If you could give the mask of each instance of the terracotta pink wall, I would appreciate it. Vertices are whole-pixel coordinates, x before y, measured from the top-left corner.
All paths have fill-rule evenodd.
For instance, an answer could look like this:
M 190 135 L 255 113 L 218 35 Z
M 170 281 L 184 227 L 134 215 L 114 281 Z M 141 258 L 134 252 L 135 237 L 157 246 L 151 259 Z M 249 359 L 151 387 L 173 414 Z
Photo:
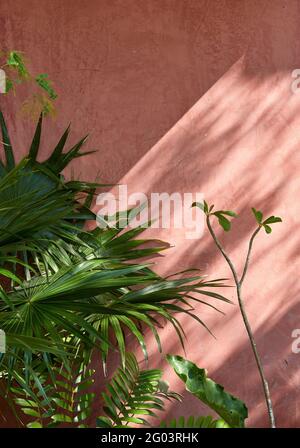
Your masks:
M 291 71 L 300 66 L 300 43 L 299 34 L 300 6 L 298 1 L 265 0 L 88 0 L 1 0 L 0 41 L 8 47 L 24 51 L 31 59 L 34 70 L 50 73 L 59 93 L 57 121 L 48 121 L 43 143 L 45 155 L 67 123 L 72 120 L 74 140 L 90 131 L 90 148 L 100 148 L 98 153 L 80 161 L 73 169 L 84 178 L 93 180 L 99 172 L 102 181 L 127 183 L 131 191 L 158 192 L 202 192 L 219 207 L 235 209 L 239 213 L 230 235 L 220 234 L 221 240 L 240 268 L 246 250 L 245 241 L 255 225 L 249 209 L 252 205 L 283 217 L 285 223 L 275 226 L 271 236 L 259 235 L 247 282 L 247 307 L 269 380 L 279 426 L 300 426 L 298 403 L 300 399 L 300 356 L 291 352 L 291 331 L 300 326 L 299 261 L 299 157 L 300 95 L 291 93 Z M 250 413 L 248 424 L 255 426 L 268 425 L 260 383 L 237 306 L 222 306 L 224 317 L 202 306 L 196 310 L 216 335 L 216 341 L 201 327 L 188 318 L 182 319 L 187 332 L 187 357 L 210 371 L 211 376 L 247 403 Z M 150 230 L 144 234 L 165 239 L 176 246 L 160 264 L 160 271 L 165 274 L 194 266 L 200 267 L 212 277 L 228 276 L 229 272 L 206 234 L 197 242 L 185 239 L 183 230 Z M 28 145 L 33 126 L 15 114 L 20 97 L 7 99 L 13 139 L 21 157 Z M 167 417 L 202 412 L 197 400 L 188 397 L 182 405 L 172 403 L 167 410 Z M 158 356 L 154 345 L 150 342 L 151 366 L 163 366 L 174 390 L 182 391 L 182 385 Z M 166 327 L 162 333 L 164 352 L 180 353 L 181 349 L 171 327 Z M 235 300 L 233 290 L 226 290 L 228 297 Z

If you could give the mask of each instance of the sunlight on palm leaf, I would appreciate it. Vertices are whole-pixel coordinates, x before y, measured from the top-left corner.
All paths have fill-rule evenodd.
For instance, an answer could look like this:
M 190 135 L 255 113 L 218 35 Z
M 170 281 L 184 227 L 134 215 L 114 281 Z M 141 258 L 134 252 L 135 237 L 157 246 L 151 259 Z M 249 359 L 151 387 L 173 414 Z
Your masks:
M 5 157 L 0 163 L 0 275 L 6 276 L 11 283 L 0 288 L 0 327 L 7 333 L 8 351 L 0 357 L 0 369 L 2 377 L 6 379 L 7 390 L 11 389 L 16 380 L 28 395 L 32 384 L 47 401 L 47 388 L 40 380 L 42 366 L 50 383 L 54 382 L 53 369 L 62 364 L 69 368 L 69 358 L 75 353 L 88 364 L 95 350 L 100 352 L 105 372 L 109 351 L 117 348 L 120 353 L 122 367 L 126 369 L 126 333 L 132 335 L 139 343 L 146 359 L 148 358 L 145 334 L 146 328 L 152 333 L 161 352 L 159 329 L 167 323 L 172 325 L 183 346 L 185 334 L 177 315 L 182 314 L 193 318 L 209 330 L 204 323 L 194 312 L 193 304 L 198 302 L 216 309 L 211 303 L 200 299 L 199 295 L 229 303 L 222 295 L 208 289 L 224 285 L 222 279 L 207 281 L 197 274 L 164 279 L 152 271 L 151 264 L 139 260 L 158 255 L 169 247 L 165 242 L 138 238 L 145 226 L 132 229 L 122 229 L 121 221 L 138 213 L 138 209 L 121 212 L 114 216 L 114 226 L 106 229 L 97 228 L 91 231 L 82 230 L 86 221 L 97 219 L 90 209 L 92 199 L 99 184 L 74 180 L 66 182 L 61 172 L 73 159 L 89 153 L 80 151 L 87 138 L 82 139 L 68 151 L 64 151 L 69 133 L 69 126 L 48 158 L 42 162 L 38 161 L 43 119 L 41 115 L 27 156 L 17 164 L 3 116 L 0 112 L 0 123 Z

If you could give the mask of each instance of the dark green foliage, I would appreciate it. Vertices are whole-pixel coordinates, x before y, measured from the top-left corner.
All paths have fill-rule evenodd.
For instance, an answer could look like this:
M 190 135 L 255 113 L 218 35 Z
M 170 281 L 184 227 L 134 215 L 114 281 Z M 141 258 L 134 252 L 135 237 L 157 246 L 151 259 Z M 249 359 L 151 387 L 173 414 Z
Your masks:
M 252 208 L 252 211 L 254 215 L 259 226 L 264 228 L 266 233 L 269 234 L 272 232 L 272 229 L 270 225 L 275 223 L 282 222 L 282 219 L 279 217 L 273 216 L 273 215 L 268 218 L 264 220 L 263 219 L 263 214 L 262 212 L 257 210 L 254 208 Z
M 209 206 L 206 201 L 202 202 L 204 203 L 194 202 L 191 207 L 197 207 L 201 209 L 207 216 L 212 215 L 216 216 L 220 225 L 223 229 L 223 230 L 228 231 L 231 229 L 231 223 L 229 219 L 227 217 L 232 218 L 237 216 L 236 213 L 230 210 L 221 210 L 213 212 L 212 211 L 215 205 Z
M 161 428 L 207 428 L 211 429 L 220 428 L 228 428 L 230 427 L 224 420 L 220 419 L 216 420 L 209 416 L 201 416 L 197 417 L 193 416 L 187 417 L 182 416 L 177 419 L 173 419 L 168 422 L 162 422 L 160 425 Z
M 148 425 L 146 418 L 155 416 L 157 411 L 162 411 L 164 408 L 164 400 L 169 399 L 173 399 L 180 400 L 180 396 L 173 392 L 169 391 L 168 386 L 161 381 L 162 372 L 159 370 L 141 370 L 134 355 L 127 353 L 126 358 L 125 367 L 118 369 L 111 381 L 107 386 L 107 391 L 102 394 L 104 405 L 103 409 L 107 416 L 98 417 L 97 422 L 97 427 L 128 427 L 132 424 L 144 425 Z
M 90 417 L 92 410 L 92 406 L 95 394 L 90 390 L 94 383 L 94 370 L 88 369 L 83 365 L 77 365 L 73 363 L 70 370 L 63 367 L 59 368 L 55 367 L 51 373 L 53 381 L 53 383 L 47 384 L 47 375 L 38 375 L 40 385 L 39 389 L 34 382 L 29 388 L 20 383 L 21 388 L 11 390 L 15 393 L 15 402 L 21 409 L 24 414 L 34 419 L 25 425 L 29 428 L 55 427 L 60 425 L 83 428 L 88 426 L 86 420 Z
M 0 327 L 6 331 L 8 344 L 6 353 L 0 356 L 0 368 L 9 390 L 14 380 L 23 381 L 27 388 L 33 383 L 47 397 L 35 368 L 41 364 L 50 374 L 58 364 L 69 368 L 71 359 L 75 352 L 84 358 L 87 366 L 95 349 L 100 353 L 105 370 L 109 350 L 116 347 L 120 351 L 122 366 L 125 367 L 126 333 L 130 334 L 138 340 L 147 359 L 147 350 L 143 329 L 148 328 L 154 336 L 161 351 L 159 328 L 169 321 L 183 345 L 184 332 L 177 315 L 182 312 L 205 325 L 201 319 L 193 313 L 192 303 L 197 300 L 210 306 L 209 302 L 197 299 L 198 294 L 229 302 L 224 297 L 208 289 L 223 285 L 221 280 L 208 281 L 198 275 L 165 279 L 154 273 L 149 263 L 138 263 L 138 259 L 151 255 L 156 255 L 168 246 L 161 241 L 153 242 L 138 238 L 144 227 L 123 230 L 120 224 L 122 218 L 135 215 L 130 211 L 118 214 L 115 218 L 114 227 L 89 231 L 82 230 L 84 223 L 90 219 L 95 220 L 95 215 L 89 210 L 90 203 L 98 184 L 78 181 L 65 181 L 61 172 L 74 158 L 86 154 L 81 151 L 85 138 L 68 150 L 64 150 L 69 132 L 69 128 L 65 131 L 47 160 L 39 162 L 39 151 L 41 144 L 43 118 L 41 114 L 27 156 L 16 165 L 6 126 L 2 116 L 1 124 L 5 153 L 0 172 L 0 273 L 11 281 L 10 286 L 0 288 Z
M 205 200 L 203 203 L 195 202 L 192 205 L 192 207 L 198 207 L 204 212 L 206 216 L 216 216 L 220 225 L 225 231 L 229 231 L 231 228 L 231 223 L 229 218 L 237 217 L 237 214 L 230 210 L 221 210 L 213 212 L 212 211 L 215 205 L 209 206 Z M 263 212 L 259 211 L 252 207 L 252 211 L 259 226 L 264 228 L 267 234 L 271 233 L 272 229 L 270 225 L 275 223 L 282 222 L 281 217 L 271 216 L 263 221 Z

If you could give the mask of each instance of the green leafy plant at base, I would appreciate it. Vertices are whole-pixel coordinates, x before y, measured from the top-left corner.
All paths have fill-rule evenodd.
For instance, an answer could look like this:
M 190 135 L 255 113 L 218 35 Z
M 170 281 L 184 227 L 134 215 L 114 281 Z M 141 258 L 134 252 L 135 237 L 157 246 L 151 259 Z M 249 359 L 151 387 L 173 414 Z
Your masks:
M 52 384 L 47 383 L 47 377 L 44 373 L 39 375 L 40 384 L 44 387 L 37 388 L 33 383 L 30 388 L 20 382 L 19 385 L 24 388 L 12 388 L 15 402 L 30 421 L 25 425 L 29 428 L 39 428 L 44 427 L 53 428 L 61 425 L 82 428 L 87 427 L 87 420 L 91 414 L 95 397 L 95 393 L 90 390 L 94 383 L 95 370 L 87 369 L 84 364 L 80 365 L 73 364 L 70 370 L 63 368 L 55 368 L 52 373 L 54 380 Z M 133 354 L 127 352 L 125 367 L 117 370 L 112 379 L 106 386 L 107 391 L 102 393 L 104 406 L 103 410 L 108 416 L 97 417 L 97 426 L 102 428 L 113 427 L 129 427 L 133 424 L 138 425 L 147 425 L 145 418 L 155 416 L 157 411 L 164 410 L 164 400 L 181 400 L 181 396 L 169 390 L 169 385 L 161 380 L 162 372 L 158 370 L 140 370 L 137 360 Z
M 229 426 L 230 427 L 244 427 L 244 421 L 248 416 L 248 412 L 246 406 L 242 401 L 225 391 L 224 387 L 214 382 L 212 379 L 208 378 L 205 370 L 198 367 L 193 363 L 179 356 L 167 355 L 167 360 L 181 380 L 185 383 L 186 390 L 190 392 L 217 413 L 225 423 L 224 423 L 223 427 Z M 217 423 L 207 420 L 206 423 L 217 425 Z M 204 425 L 205 420 L 201 421 Z M 221 424 L 220 420 L 218 424 L 222 425 Z
M 106 416 L 97 417 L 97 426 L 105 428 L 112 427 L 128 427 L 140 425 L 149 426 L 145 416 L 155 417 L 157 410 L 164 411 L 164 399 L 181 401 L 182 396 L 174 392 L 170 392 L 167 383 L 161 383 L 162 370 L 151 370 L 141 371 L 135 358 L 132 354 L 127 354 L 125 368 L 119 368 L 111 381 L 107 386 L 107 391 L 102 394 Z M 221 419 L 214 419 L 210 416 L 200 416 L 180 417 L 169 422 L 162 421 L 159 426 L 163 428 L 240 428 L 244 427 L 244 422 L 248 415 L 247 408 L 243 402 L 224 390 L 223 386 L 216 383 L 208 377 L 205 370 L 179 356 L 167 355 L 167 359 L 176 373 L 184 382 L 187 390 L 220 415 Z
M 181 399 L 180 395 L 170 391 L 167 384 L 161 381 L 162 374 L 162 370 L 140 370 L 136 359 L 133 354 L 127 354 L 125 368 L 119 368 L 107 387 L 107 391 L 102 394 L 104 405 L 103 409 L 107 416 L 98 417 L 97 422 L 97 427 L 127 427 L 131 424 L 142 425 L 148 425 L 148 422 L 144 419 L 148 416 L 154 417 L 156 411 L 162 411 L 164 408 L 164 400 L 174 399 L 179 400 Z
M 177 419 L 173 419 L 168 422 L 161 422 L 160 427 L 163 428 L 206 428 L 208 429 L 227 428 L 231 427 L 222 419 L 215 420 L 210 416 L 201 416 L 197 417 L 193 416 L 187 417 L 182 416 Z
M 265 375 L 262 363 L 256 344 L 252 329 L 246 312 L 242 294 L 242 286 L 248 270 L 250 258 L 252 251 L 253 243 L 260 230 L 263 228 L 268 235 L 273 231 L 271 225 L 282 221 L 282 219 L 273 215 L 263 220 L 263 213 L 255 208 L 251 208 L 256 220 L 257 226 L 249 240 L 248 249 L 242 274 L 239 276 L 235 267 L 231 259 L 224 249 L 220 241 L 216 235 L 211 224 L 211 218 L 216 217 L 223 230 L 229 231 L 231 227 L 230 219 L 236 217 L 236 213 L 229 210 L 214 211 L 214 205 L 209 206 L 205 200 L 203 204 L 196 202 L 191 205 L 199 208 L 206 214 L 206 223 L 211 236 L 213 240 L 230 268 L 235 285 L 240 310 L 257 366 L 261 380 L 271 427 L 276 428 L 275 418 L 268 382 Z
M 12 388 L 14 395 L 14 400 L 22 412 L 29 419 L 34 418 L 25 425 L 29 428 L 41 428 L 45 427 L 52 428 L 61 425 L 82 428 L 88 427 L 86 421 L 90 416 L 92 411 L 92 405 L 95 395 L 90 389 L 94 382 L 95 371 L 87 368 L 84 364 L 77 365 L 73 362 L 70 370 L 62 367 L 55 367 L 51 373 L 53 381 L 47 384 L 48 375 L 43 374 L 38 376 L 41 387 L 37 388 L 36 383 L 31 384 L 29 388 L 25 385 L 21 383 L 19 385 L 24 387 L 16 389 Z
M 228 299 L 209 289 L 224 286 L 222 279 L 208 281 L 198 274 L 180 273 L 173 277 L 162 278 L 151 269 L 151 264 L 140 260 L 147 256 L 155 256 L 168 247 L 164 242 L 137 238 L 145 230 L 143 226 L 133 229 L 123 229 L 121 222 L 130 216 L 132 211 L 121 212 L 112 217 L 103 217 L 104 223 L 114 221 L 114 226 L 86 231 L 84 226 L 87 221 L 97 219 L 90 208 L 96 190 L 102 184 L 64 179 L 63 171 L 71 161 L 94 151 L 81 152 L 87 136 L 65 151 L 70 128 L 66 129 L 48 158 L 43 161 L 39 160 L 42 132 L 43 117 L 54 112 L 54 102 L 57 96 L 47 73 L 32 75 L 21 52 L 2 52 L 0 64 L 7 74 L 7 91 L 14 91 L 19 84 L 29 81 L 40 90 L 24 102 L 23 109 L 28 115 L 39 118 L 27 156 L 17 163 L 4 117 L 0 111 L 0 123 L 4 153 L 0 163 L 0 327 L 5 330 L 7 344 L 6 353 L 0 353 L 0 393 L 12 407 L 17 419 L 19 409 L 31 420 L 27 427 L 52 427 L 64 425 L 87 427 L 95 396 L 91 389 L 95 373 L 89 368 L 94 352 L 101 358 L 105 374 L 109 352 L 117 350 L 120 355 L 120 366 L 102 396 L 106 415 L 98 417 L 98 427 L 123 427 L 148 423 L 146 418 L 156 416 L 156 411 L 163 410 L 165 400 L 181 398 L 161 380 L 161 370 L 141 370 L 134 355 L 127 353 L 127 333 L 137 339 L 146 360 L 148 356 L 144 330 L 148 328 L 156 340 L 158 351 L 162 352 L 159 329 L 169 322 L 184 347 L 185 332 L 177 315 L 187 315 L 209 330 L 200 317 L 194 313 L 193 303 L 197 302 L 218 309 L 202 298 L 212 298 L 229 303 Z M 205 370 L 180 357 L 168 356 L 168 360 L 185 384 L 187 389 L 220 415 L 221 419 L 215 420 L 211 416 L 181 417 L 168 423 L 162 423 L 162 427 L 243 427 L 248 413 L 245 405 L 207 377 Z M 227 233 L 231 228 L 231 219 L 237 215 L 229 210 L 217 210 L 205 203 L 193 203 L 205 212 L 208 228 L 214 241 L 229 265 L 236 285 L 237 295 L 242 315 L 261 377 L 271 424 L 275 428 L 275 420 L 268 386 L 242 299 L 241 287 L 247 271 L 253 242 L 261 228 L 271 234 L 272 224 L 282 221 L 279 217 L 271 216 L 265 220 L 261 211 L 252 208 L 258 226 L 251 238 L 243 272 L 239 279 L 234 266 L 215 234 L 210 221 L 213 216 Z
M 168 247 L 162 242 L 138 238 L 145 228 L 123 229 L 121 223 L 124 217 L 133 216 L 130 210 L 116 215 L 114 226 L 87 231 L 83 228 L 87 220 L 97 220 L 90 207 L 95 190 L 101 184 L 66 180 L 61 172 L 73 159 L 90 153 L 80 151 L 87 138 L 82 139 L 70 149 L 65 151 L 69 128 L 64 133 L 47 159 L 43 161 L 38 160 L 41 142 L 43 114 L 39 119 L 27 156 L 17 164 L 3 114 L 0 119 L 4 153 L 0 166 L 0 272 L 1 276 L 0 301 L 0 327 L 7 333 L 7 352 L 0 355 L 1 395 L 9 401 L 16 382 L 25 392 L 25 399 L 32 399 L 30 393 L 36 391 L 46 400 L 50 401 L 49 393 L 57 380 L 52 372 L 63 367 L 70 370 L 75 355 L 79 365 L 88 366 L 95 352 L 100 356 L 105 370 L 109 351 L 117 349 L 120 353 L 121 367 L 125 367 L 126 359 L 127 333 L 136 338 L 142 349 L 146 360 L 148 356 L 144 333 L 145 327 L 151 331 L 161 352 L 159 329 L 167 322 L 171 324 L 180 341 L 184 345 L 184 331 L 178 318 L 178 314 L 186 314 L 207 328 L 205 324 L 194 312 L 192 304 L 199 302 L 215 308 L 209 302 L 198 298 L 204 296 L 229 303 L 228 299 L 210 289 L 224 285 L 222 279 L 208 280 L 201 276 L 188 273 L 182 278 L 182 274 L 164 279 L 151 269 L 151 264 L 139 261 L 146 256 L 154 256 Z M 41 370 L 46 379 L 42 381 Z

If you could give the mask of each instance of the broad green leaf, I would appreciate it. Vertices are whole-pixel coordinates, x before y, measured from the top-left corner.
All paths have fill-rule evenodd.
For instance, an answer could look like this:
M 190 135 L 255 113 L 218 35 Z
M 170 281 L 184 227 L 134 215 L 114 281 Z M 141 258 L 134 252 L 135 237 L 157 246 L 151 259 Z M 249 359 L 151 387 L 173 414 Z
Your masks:
M 231 225 L 230 221 L 226 218 L 220 213 L 219 212 L 215 212 L 214 214 L 217 218 L 220 225 L 222 227 L 224 231 L 229 231 L 231 229 Z
M 203 212 L 205 212 L 205 208 L 204 203 L 197 202 L 193 202 L 192 205 L 192 207 L 196 207 L 200 208 Z
M 264 225 L 268 224 L 279 223 L 277 222 L 282 222 L 282 219 L 280 217 L 272 216 L 268 218 L 263 222 Z
M 195 364 L 179 356 L 167 355 L 167 360 L 177 374 L 182 380 L 185 383 L 186 389 L 219 414 L 226 423 L 232 427 L 244 427 L 244 421 L 248 416 L 248 412 L 246 406 L 242 401 L 225 391 L 223 386 L 219 385 L 209 378 L 208 378 L 205 370 L 197 367 Z
M 35 429 L 39 428 L 42 428 L 42 426 L 40 422 L 36 421 L 32 422 L 31 422 L 26 425 L 28 429 L 29 428 L 33 428 Z
M 255 217 L 258 224 L 261 224 L 263 218 L 263 214 L 262 212 L 257 210 L 254 208 L 252 208 L 252 211 Z
M 23 408 L 22 410 L 24 414 L 29 416 L 39 418 L 40 416 L 39 412 L 36 411 L 36 410 L 29 408 Z
M 272 232 L 272 228 L 268 225 L 267 226 L 265 223 L 264 228 L 267 234 L 270 234 Z
M 197 207 L 201 209 L 205 214 L 207 214 L 212 210 L 214 206 L 213 205 L 209 207 L 207 202 L 204 199 L 203 203 L 199 202 L 193 202 L 191 207 Z
M 236 213 L 230 210 L 222 210 L 218 211 L 218 212 L 223 215 L 227 215 L 231 217 L 236 217 L 237 215 Z

